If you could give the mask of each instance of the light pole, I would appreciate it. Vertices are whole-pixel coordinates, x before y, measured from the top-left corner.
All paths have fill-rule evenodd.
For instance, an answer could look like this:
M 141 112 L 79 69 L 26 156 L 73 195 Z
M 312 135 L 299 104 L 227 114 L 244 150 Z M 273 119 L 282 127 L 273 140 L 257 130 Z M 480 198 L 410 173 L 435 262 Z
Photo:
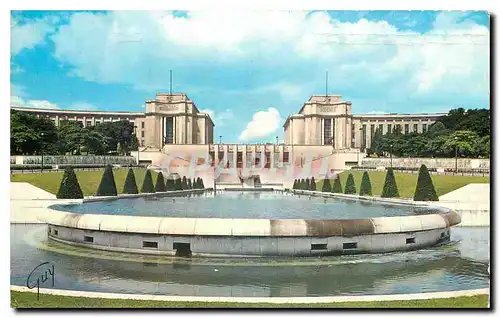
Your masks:
M 458 172 L 458 137 L 454 137 L 455 143 L 455 174 L 459 173 Z
M 139 128 L 135 125 L 134 124 L 135 134 L 137 136 L 135 136 L 137 140 L 137 163 L 138 167 L 140 165 L 139 152 L 139 139 L 137 133 L 137 128 Z
M 43 160 L 44 162 L 43 158 L 44 160 L 43 155 L 43 140 L 44 134 L 43 132 L 39 135 L 41 135 L 41 172 L 43 172 Z
M 219 144 L 221 144 L 222 136 L 220 134 L 219 139 Z
M 278 136 L 276 136 L 276 145 L 278 145 Z

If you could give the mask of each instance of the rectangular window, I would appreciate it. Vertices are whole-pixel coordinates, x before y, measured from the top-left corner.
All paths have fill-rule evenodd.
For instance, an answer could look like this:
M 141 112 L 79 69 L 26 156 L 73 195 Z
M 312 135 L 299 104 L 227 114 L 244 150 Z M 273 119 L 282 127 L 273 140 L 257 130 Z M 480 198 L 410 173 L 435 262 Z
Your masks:
M 357 242 L 352 242 L 348 243 L 343 243 L 343 249 L 356 249 L 357 247 Z
M 168 117 L 166 118 L 165 119 L 165 144 L 173 144 L 174 135 L 173 128 L 173 117 Z
M 145 122 L 141 122 L 141 128 L 144 129 L 145 127 Z
M 366 134 L 367 136 L 366 131 L 366 124 L 363 124 L 362 131 L 362 143 L 361 147 L 363 151 L 366 147 Z
M 409 124 L 405 124 L 405 134 L 406 136 L 409 132 Z
M 260 168 L 261 166 L 261 152 L 256 152 L 255 155 L 254 161 L 254 165 L 256 168 Z
M 224 158 L 224 152 L 218 152 L 218 160 L 217 164 L 219 165 L 223 162 Z
M 406 240 L 406 244 L 411 244 L 415 243 L 415 238 L 407 238 Z
M 387 133 L 392 133 L 392 124 L 388 124 L 387 127 Z
M 215 166 L 215 154 L 212 150 L 210 153 L 209 151 L 209 154 L 211 162 L 211 166 Z
M 56 237 L 58 234 L 58 230 L 54 229 L 53 233 Z
M 232 152 L 228 152 L 227 157 L 226 168 L 234 167 L 234 153 Z
M 422 132 L 425 133 L 427 132 L 427 124 L 423 124 L 422 127 Z
M 396 124 L 396 129 L 398 133 L 401 133 L 401 124 Z
M 285 163 L 289 163 L 289 152 L 283 152 L 283 162 Z
M 414 133 L 418 133 L 418 124 L 414 124 L 413 127 L 414 125 L 413 129 L 414 127 L 413 131 L 414 129 Z
M 379 124 L 379 127 L 378 128 L 380 133 L 383 134 L 383 124 Z
M 158 248 L 158 242 L 150 241 L 143 241 L 143 248 Z
M 247 151 L 246 156 L 246 168 L 251 168 L 252 164 L 252 160 L 253 152 L 249 151 Z
M 86 121 L 86 126 L 88 127 L 92 125 L 92 122 L 90 121 Z
M 274 167 L 278 167 L 279 165 L 279 152 L 275 152 L 274 155 L 273 161 L 273 165 Z
M 327 250 L 327 244 L 311 244 L 311 250 Z
M 371 136 L 370 141 L 373 141 L 373 138 L 375 130 L 375 125 L 373 124 L 371 124 L 370 127 Z
M 351 124 L 351 148 L 354 148 L 355 146 L 355 135 L 356 131 L 355 128 L 356 130 L 355 124 Z
M 238 151 L 237 154 L 237 168 L 243 168 L 243 165 L 242 152 Z
M 141 138 L 144 138 L 145 134 L 145 132 L 143 131 L 141 131 Z
M 271 164 L 270 152 L 265 152 L 265 168 L 270 168 Z
M 332 119 L 328 118 L 329 119 L 324 119 L 324 137 L 323 144 L 328 145 L 332 143 L 331 139 L 332 129 Z
M 93 237 L 89 236 L 84 236 L 84 242 L 93 243 L 94 239 Z

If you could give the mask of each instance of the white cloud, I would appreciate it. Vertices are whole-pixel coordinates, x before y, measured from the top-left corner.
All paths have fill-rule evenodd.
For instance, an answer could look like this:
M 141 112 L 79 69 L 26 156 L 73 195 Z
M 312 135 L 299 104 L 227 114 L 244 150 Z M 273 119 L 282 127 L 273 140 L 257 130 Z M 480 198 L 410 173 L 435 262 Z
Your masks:
M 12 95 L 11 96 L 11 107 L 24 107 L 31 108 L 52 109 L 59 109 L 59 106 L 46 100 L 26 100 L 18 96 Z
M 220 112 L 215 112 L 214 110 L 210 109 L 201 109 L 200 112 L 209 114 L 216 127 L 221 127 L 226 126 L 228 120 L 234 119 L 234 115 L 231 109 L 225 109 L 224 111 Z
M 54 17 L 49 17 L 45 18 L 28 21 L 21 21 L 15 18 L 11 18 L 11 54 L 16 55 L 24 49 L 32 49 L 37 45 L 45 41 L 47 35 L 55 30 L 55 23 L 59 20 Z
M 260 111 L 254 114 L 252 118 L 252 121 L 248 123 L 246 129 L 241 132 L 239 139 L 241 141 L 252 140 L 250 139 L 265 137 L 274 132 L 279 128 L 282 121 L 279 111 L 275 108 L 271 107 L 266 111 Z
M 362 105 L 354 105 L 358 111 L 386 102 L 390 105 L 417 105 L 442 103 L 451 108 L 462 100 L 485 102 L 489 99 L 489 29 L 470 20 L 461 21 L 463 14 L 446 12 L 439 14 L 431 30 L 423 34 L 399 29 L 385 21 L 360 20 L 356 22 L 343 22 L 333 19 L 326 13 L 256 11 L 236 12 L 198 11 L 179 17 L 167 12 L 118 11 L 105 14 L 75 13 L 51 38 L 55 44 L 55 56 L 61 63 L 73 66 L 72 74 L 92 82 L 129 84 L 138 89 L 165 89 L 167 71 L 174 68 L 174 86 L 196 88 L 208 85 L 204 90 L 228 92 L 235 89 L 234 78 L 249 81 L 236 87 L 246 87 L 245 95 L 267 92 L 281 96 L 280 105 L 299 105 L 310 93 L 318 94 L 324 91 L 324 70 L 330 70 L 330 92 L 343 95 L 348 92 L 356 98 L 368 101 Z M 193 76 L 193 69 L 200 74 L 216 74 L 207 76 Z

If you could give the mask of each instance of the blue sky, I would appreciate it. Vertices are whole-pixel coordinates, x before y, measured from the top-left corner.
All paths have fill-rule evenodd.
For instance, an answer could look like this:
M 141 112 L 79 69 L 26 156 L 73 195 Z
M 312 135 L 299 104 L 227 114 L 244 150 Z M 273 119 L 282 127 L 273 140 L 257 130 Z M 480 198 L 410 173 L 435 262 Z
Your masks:
M 223 142 L 266 142 L 282 136 L 284 119 L 290 114 L 295 113 L 312 94 L 325 94 L 325 70 L 329 71 L 329 93 L 341 95 L 343 99 L 353 101 L 353 113 L 400 112 L 404 113 L 441 112 L 460 106 L 466 108 L 489 108 L 489 17 L 486 12 L 384 11 L 292 11 L 195 11 L 191 12 L 125 11 L 35 11 L 12 11 L 11 16 L 11 105 L 46 108 L 143 111 L 144 100 L 153 99 L 156 92 L 169 92 L 169 69 L 174 71 L 173 91 L 187 93 L 200 110 L 209 112 L 215 121 L 215 136 L 223 135 Z

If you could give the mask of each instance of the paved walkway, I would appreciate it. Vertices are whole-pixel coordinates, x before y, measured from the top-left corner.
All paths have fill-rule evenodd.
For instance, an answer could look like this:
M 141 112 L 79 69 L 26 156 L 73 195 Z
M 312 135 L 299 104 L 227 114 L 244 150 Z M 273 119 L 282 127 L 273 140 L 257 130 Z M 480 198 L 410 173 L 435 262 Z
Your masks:
M 480 295 L 489 295 L 489 288 L 446 292 L 419 293 L 409 294 L 375 295 L 359 296 L 337 296 L 315 297 L 216 297 L 194 296 L 167 296 L 163 295 L 129 294 L 93 292 L 40 288 L 40 293 L 45 294 L 80 297 L 102 298 L 109 299 L 124 299 L 145 300 L 164 301 L 187 302 L 226 302 L 249 303 L 267 303 L 280 304 L 287 303 L 291 304 L 312 303 L 354 302 L 381 301 L 408 300 L 447 298 Z M 11 285 L 11 291 L 32 292 L 37 292 L 37 289 L 29 289 L 24 286 L 17 286 Z
M 38 220 L 38 217 L 42 215 L 48 211 L 47 207 L 51 205 L 66 202 L 73 202 L 76 200 L 57 200 L 55 195 L 45 191 L 28 183 L 22 182 L 10 182 L 10 217 L 11 223 L 43 223 Z

